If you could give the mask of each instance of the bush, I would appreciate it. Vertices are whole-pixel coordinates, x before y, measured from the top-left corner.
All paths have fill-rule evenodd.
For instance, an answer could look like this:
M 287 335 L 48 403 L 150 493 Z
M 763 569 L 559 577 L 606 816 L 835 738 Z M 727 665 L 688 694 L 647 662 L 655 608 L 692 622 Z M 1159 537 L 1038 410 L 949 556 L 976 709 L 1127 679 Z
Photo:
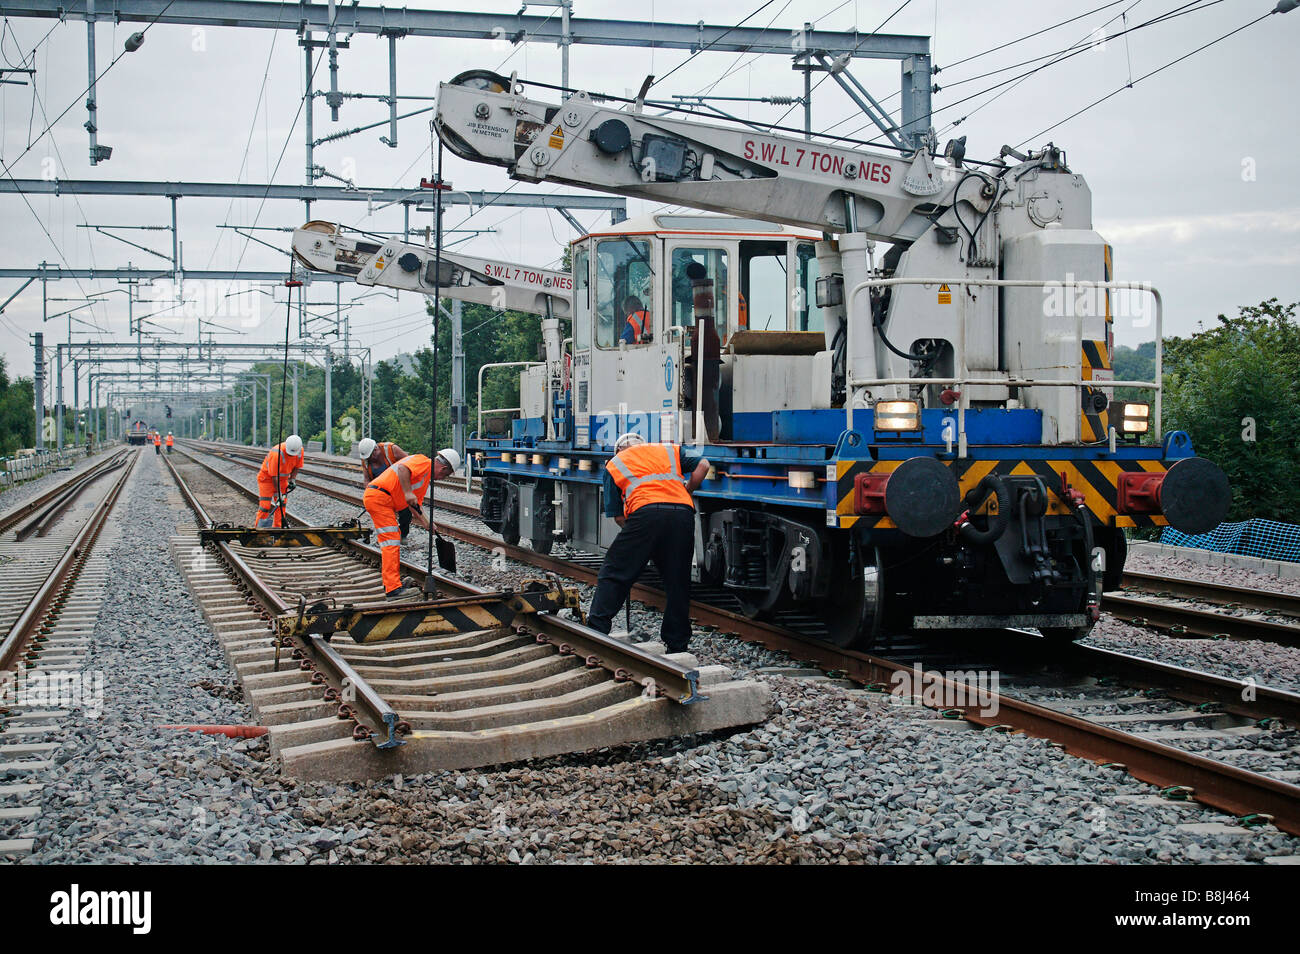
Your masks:
M 1290 523 L 1300 521 L 1300 455 L 1295 446 L 1291 428 L 1300 417 L 1300 329 L 1295 320 L 1296 304 L 1282 306 L 1275 297 L 1256 306 L 1243 306 L 1237 318 L 1218 317 L 1218 326 L 1187 338 L 1170 338 L 1166 343 L 1164 375 L 1164 430 L 1187 430 L 1199 456 L 1212 460 L 1226 471 L 1233 492 L 1229 521 L 1260 517 Z

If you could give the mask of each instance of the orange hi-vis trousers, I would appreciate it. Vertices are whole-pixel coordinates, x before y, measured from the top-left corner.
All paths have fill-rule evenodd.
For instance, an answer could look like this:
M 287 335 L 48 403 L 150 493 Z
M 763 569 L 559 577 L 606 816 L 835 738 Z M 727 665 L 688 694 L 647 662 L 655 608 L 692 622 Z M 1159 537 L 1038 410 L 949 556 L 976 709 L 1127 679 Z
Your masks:
M 392 498 L 386 491 L 368 488 L 363 495 L 364 507 L 375 525 L 377 541 L 381 554 L 383 584 L 386 592 L 391 592 L 401 587 L 400 562 L 400 530 L 397 513 L 393 505 Z
M 278 528 L 283 525 L 284 510 L 283 506 L 276 506 L 274 501 L 275 491 L 275 480 L 262 480 L 259 475 L 258 483 L 259 497 L 259 505 L 254 526 L 258 527 L 269 526 Z

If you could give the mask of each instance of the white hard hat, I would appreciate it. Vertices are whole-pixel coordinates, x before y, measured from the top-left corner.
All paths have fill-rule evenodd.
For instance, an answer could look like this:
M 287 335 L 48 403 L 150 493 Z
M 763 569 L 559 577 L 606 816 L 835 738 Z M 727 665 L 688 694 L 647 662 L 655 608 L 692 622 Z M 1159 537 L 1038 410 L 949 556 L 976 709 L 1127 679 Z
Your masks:
M 362 459 L 368 459 L 374 451 L 377 443 L 371 438 L 363 438 L 358 445 L 358 456 Z
M 461 461 L 460 455 L 453 448 L 444 448 L 438 452 L 436 456 L 441 459 L 451 467 L 453 473 L 460 469 Z
M 299 435 L 294 434 L 289 436 L 285 441 L 285 449 L 290 456 L 297 456 L 301 454 L 303 449 L 303 442 Z
M 615 444 L 615 451 L 619 452 L 629 447 L 639 444 L 645 443 L 645 439 L 640 434 L 633 432 L 628 432 L 619 436 Z

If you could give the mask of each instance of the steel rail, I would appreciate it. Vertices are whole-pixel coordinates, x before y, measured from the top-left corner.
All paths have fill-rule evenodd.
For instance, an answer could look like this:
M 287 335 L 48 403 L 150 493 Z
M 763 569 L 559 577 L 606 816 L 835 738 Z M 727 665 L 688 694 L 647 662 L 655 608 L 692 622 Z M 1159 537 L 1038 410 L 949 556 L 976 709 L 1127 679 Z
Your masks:
M 356 698 L 387 731 L 383 740 L 375 740 L 377 746 L 384 748 L 400 744 L 396 738 L 398 720 L 394 711 L 363 678 L 334 651 L 322 651 L 322 642 L 314 639 L 297 639 L 301 649 L 314 654 L 330 672 L 340 693 L 346 686 L 355 691 Z M 292 608 L 224 541 L 214 544 L 225 565 L 241 579 L 269 615 L 276 616 L 289 612 Z M 165 459 L 166 465 L 186 501 L 202 525 L 212 527 L 212 519 L 170 459 Z M 247 493 L 239 483 L 214 469 L 204 467 L 207 471 L 222 478 L 237 490 Z M 303 523 L 290 516 L 289 522 Z
M 1128 683 L 1165 690 L 1171 696 L 1192 702 L 1217 704 L 1227 711 L 1253 719 L 1280 718 L 1300 727 L 1300 693 L 1257 685 L 1252 681 L 1235 679 L 1091 645 L 1070 644 L 1058 648 L 1059 658 L 1081 671 L 1110 673 Z
M 1280 623 L 1249 616 L 1237 616 L 1191 607 L 1168 604 L 1121 594 L 1109 593 L 1102 596 L 1102 608 L 1116 617 L 1132 624 L 1166 632 L 1175 637 L 1182 636 L 1208 638 L 1255 639 L 1292 647 L 1300 647 L 1300 624 Z
M 117 479 L 91 513 L 62 556 L 52 569 L 0 644 L 0 671 L 5 671 L 16 665 L 19 657 L 71 573 L 89 554 L 107 518 L 131 474 L 140 455 L 137 451 L 135 458 Z
M 563 654 L 573 652 L 582 655 L 589 664 L 607 669 L 620 678 L 632 678 L 645 687 L 649 679 L 657 689 L 684 705 L 705 699 L 699 692 L 697 670 L 645 651 L 633 644 L 607 636 L 576 622 L 547 614 L 538 614 L 532 618 L 530 635 L 553 645 Z M 435 571 L 434 577 L 439 589 L 466 595 L 483 595 L 493 592 Z M 489 549 L 501 545 L 493 538 L 444 524 L 438 530 L 461 541 Z M 520 549 L 517 554 L 537 558 L 526 561 L 547 571 L 573 577 L 569 564 Z M 182 451 L 192 461 L 252 500 L 256 495 L 236 479 Z M 298 481 L 298 485 L 354 505 L 361 505 L 361 498 L 327 488 Z M 374 561 L 381 559 L 378 548 L 355 541 L 345 541 L 348 547 Z M 426 569 L 402 560 L 402 571 L 414 577 L 422 586 L 427 578 Z M 289 515 L 291 521 L 306 525 L 303 521 Z M 477 516 L 477 511 L 467 508 L 470 515 Z M 249 465 L 234 459 L 235 464 Z
M 43 494 L 0 517 L 0 533 L 5 532 L 58 497 L 74 483 L 96 472 L 102 472 L 110 462 L 128 451 L 120 451 L 106 457 L 81 474 L 75 474 Z
M 1194 599 L 1228 606 L 1237 605 L 1258 611 L 1300 616 L 1300 596 L 1272 590 L 1180 578 L 1172 578 L 1136 571 L 1125 570 L 1122 583 L 1125 590 L 1134 590 L 1154 595 Z
M 80 477 L 67 485 L 61 494 L 15 529 L 15 540 L 23 541 L 34 535 L 44 537 L 56 521 L 79 496 L 94 482 L 125 464 L 126 460 L 124 454 L 118 454 L 109 465 L 92 473 Z

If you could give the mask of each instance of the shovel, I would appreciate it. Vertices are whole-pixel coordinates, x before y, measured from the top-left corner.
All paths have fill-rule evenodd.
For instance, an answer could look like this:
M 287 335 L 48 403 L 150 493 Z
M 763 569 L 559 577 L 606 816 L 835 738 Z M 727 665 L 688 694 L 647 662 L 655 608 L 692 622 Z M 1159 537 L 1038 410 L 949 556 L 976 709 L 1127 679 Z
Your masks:
M 442 536 L 434 530 L 434 546 L 437 556 L 439 567 L 449 573 L 456 574 L 456 551 L 453 543 Z M 417 513 L 421 513 L 420 508 L 413 508 Z
M 435 530 L 434 543 L 440 568 L 449 573 L 456 574 L 456 550 L 453 543 L 440 535 Z

